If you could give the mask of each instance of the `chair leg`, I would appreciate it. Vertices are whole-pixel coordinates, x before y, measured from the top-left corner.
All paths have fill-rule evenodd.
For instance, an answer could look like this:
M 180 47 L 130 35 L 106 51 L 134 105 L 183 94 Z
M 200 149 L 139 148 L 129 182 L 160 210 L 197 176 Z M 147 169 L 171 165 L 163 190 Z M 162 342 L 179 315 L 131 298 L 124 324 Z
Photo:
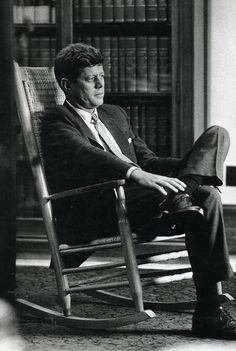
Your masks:
M 115 191 L 116 197 L 116 210 L 118 218 L 118 222 L 123 252 L 126 265 L 127 269 L 127 274 L 130 288 L 130 292 L 134 302 L 135 307 L 137 311 L 144 311 L 143 298 L 141 282 L 136 259 L 136 254 L 135 256 L 133 241 L 129 224 L 126 213 L 125 195 L 123 186 L 119 186 Z

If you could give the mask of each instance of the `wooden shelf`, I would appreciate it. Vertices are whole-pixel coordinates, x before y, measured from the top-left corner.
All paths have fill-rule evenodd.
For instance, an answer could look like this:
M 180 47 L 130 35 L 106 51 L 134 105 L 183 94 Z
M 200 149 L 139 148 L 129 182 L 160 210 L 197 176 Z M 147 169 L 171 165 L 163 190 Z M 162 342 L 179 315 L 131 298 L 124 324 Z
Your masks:
M 22 33 L 28 33 L 28 35 L 33 36 L 56 36 L 56 28 L 55 24 L 46 23 L 44 24 L 33 24 L 31 25 L 33 26 L 29 27 L 24 24 L 14 24 L 15 35 L 17 36 L 21 34 Z
M 123 36 L 152 35 L 156 35 L 156 34 L 169 36 L 171 33 L 171 25 L 167 22 L 137 22 L 133 23 L 125 22 L 119 23 L 84 23 L 78 24 L 77 22 L 74 26 L 74 32 L 78 33 L 81 35 L 90 35 L 94 36 L 94 33 L 99 33 L 99 36 L 107 35 L 109 36 L 116 35 Z

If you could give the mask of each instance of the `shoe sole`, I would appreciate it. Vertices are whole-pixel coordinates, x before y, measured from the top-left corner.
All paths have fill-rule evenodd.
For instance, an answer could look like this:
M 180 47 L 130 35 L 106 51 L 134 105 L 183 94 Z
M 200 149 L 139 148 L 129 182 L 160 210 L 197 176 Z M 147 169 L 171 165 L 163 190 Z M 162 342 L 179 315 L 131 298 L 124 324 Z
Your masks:
M 166 210 L 163 214 L 164 219 L 166 216 L 166 220 L 170 223 L 173 224 L 180 223 L 178 222 L 185 224 L 194 222 L 196 223 L 203 220 L 204 218 L 204 212 L 202 208 L 198 206 L 192 206 L 185 209 L 180 210 L 172 212 L 167 212 Z

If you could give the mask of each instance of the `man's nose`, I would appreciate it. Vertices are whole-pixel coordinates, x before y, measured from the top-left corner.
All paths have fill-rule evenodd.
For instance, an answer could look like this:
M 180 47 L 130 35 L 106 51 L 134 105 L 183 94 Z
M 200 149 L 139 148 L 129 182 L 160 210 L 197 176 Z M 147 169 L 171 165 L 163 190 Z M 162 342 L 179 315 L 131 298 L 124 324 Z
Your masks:
M 104 81 L 103 78 L 101 78 L 97 77 L 96 82 L 96 87 L 102 87 L 104 85 Z

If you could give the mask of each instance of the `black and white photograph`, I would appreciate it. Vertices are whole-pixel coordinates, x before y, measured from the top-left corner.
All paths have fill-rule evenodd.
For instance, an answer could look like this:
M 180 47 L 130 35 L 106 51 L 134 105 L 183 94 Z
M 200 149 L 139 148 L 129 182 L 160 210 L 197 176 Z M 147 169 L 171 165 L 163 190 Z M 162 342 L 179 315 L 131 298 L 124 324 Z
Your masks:
M 233 351 L 236 347 L 236 85 L 236 0 L 1 0 L 0 5 L 0 157 L 0 351 L 125 351 L 223 351 Z

